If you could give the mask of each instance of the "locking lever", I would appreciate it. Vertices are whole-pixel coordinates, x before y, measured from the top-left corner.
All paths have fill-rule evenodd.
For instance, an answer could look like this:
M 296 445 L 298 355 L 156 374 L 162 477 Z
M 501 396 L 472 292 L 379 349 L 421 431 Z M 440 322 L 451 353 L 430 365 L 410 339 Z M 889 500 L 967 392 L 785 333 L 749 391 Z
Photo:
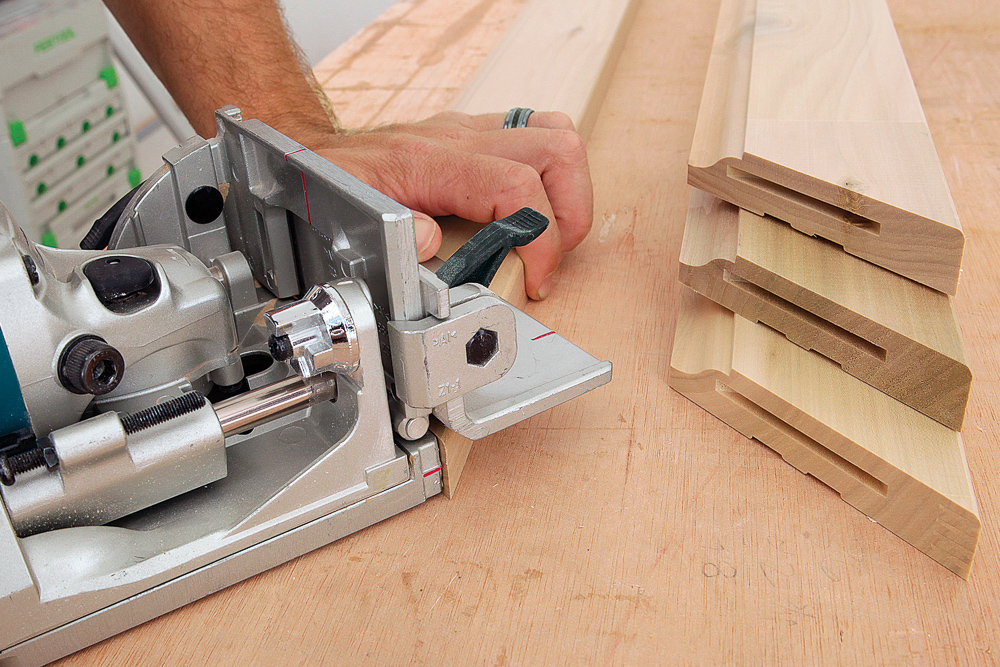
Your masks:
M 450 287 L 472 282 L 488 287 L 508 252 L 514 248 L 526 245 L 540 236 L 550 223 L 547 217 L 533 209 L 525 207 L 506 217 L 495 221 L 487 225 L 470 239 L 441 266 L 435 274 Z

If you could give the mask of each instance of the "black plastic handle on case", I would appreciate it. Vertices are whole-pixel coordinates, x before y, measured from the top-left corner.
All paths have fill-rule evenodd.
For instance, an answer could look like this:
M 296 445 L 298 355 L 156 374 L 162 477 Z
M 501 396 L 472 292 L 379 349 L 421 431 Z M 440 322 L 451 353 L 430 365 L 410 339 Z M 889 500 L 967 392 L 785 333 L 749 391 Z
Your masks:
M 487 225 L 470 239 L 441 266 L 435 274 L 450 287 L 472 282 L 488 287 L 509 251 L 514 248 L 526 245 L 540 236 L 549 224 L 548 218 L 532 208 L 526 207 L 504 218 L 495 221 Z

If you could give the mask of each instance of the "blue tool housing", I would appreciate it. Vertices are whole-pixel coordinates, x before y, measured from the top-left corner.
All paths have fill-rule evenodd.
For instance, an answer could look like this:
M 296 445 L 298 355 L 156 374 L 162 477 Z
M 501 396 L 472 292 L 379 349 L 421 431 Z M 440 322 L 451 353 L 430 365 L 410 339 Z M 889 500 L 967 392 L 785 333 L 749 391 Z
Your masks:
M 30 427 L 29 415 L 21 392 L 20 385 L 1 329 L 0 332 L 0 437 Z

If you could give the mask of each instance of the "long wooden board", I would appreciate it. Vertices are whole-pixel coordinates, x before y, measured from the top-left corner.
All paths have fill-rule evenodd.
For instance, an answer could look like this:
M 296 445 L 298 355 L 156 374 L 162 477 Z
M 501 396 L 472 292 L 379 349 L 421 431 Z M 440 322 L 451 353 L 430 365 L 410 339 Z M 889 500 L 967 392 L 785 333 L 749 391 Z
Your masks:
M 588 136 L 615 67 L 639 0 L 531 0 L 520 13 L 509 30 L 450 105 L 451 110 L 474 114 L 504 111 L 514 107 L 561 111 L 569 116 L 583 137 Z M 523 265 L 515 255 L 500 268 L 491 287 L 503 298 L 520 308 L 528 301 L 523 288 Z M 439 257 L 445 260 L 476 232 L 476 228 L 460 224 L 450 224 L 445 227 L 445 237 Z
M 980 531 L 977 505 L 960 435 L 845 373 L 830 360 L 799 347 L 771 329 L 738 316 L 685 287 L 678 318 L 670 369 L 670 386 L 737 430 L 769 446 L 800 471 L 814 476 L 837 491 L 844 500 L 960 576 L 968 578 Z
M 532 0 L 524 8 L 509 31 L 457 97 L 451 109 L 472 114 L 487 113 L 517 107 L 563 111 L 572 118 L 579 132 L 586 137 L 589 133 L 615 67 L 638 2 L 634 0 Z
M 807 234 L 822 236 L 842 246 L 848 252 L 948 294 L 956 294 L 965 238 L 890 15 L 883 0 L 723 0 L 689 162 L 688 182 L 756 214 L 771 214 Z
M 972 381 L 950 296 L 845 254 L 835 245 L 808 237 L 773 219 L 766 219 L 736 207 L 702 191 L 693 190 L 680 255 L 680 282 L 750 320 L 762 322 L 785 334 L 792 341 L 805 348 L 815 350 L 839 364 L 843 370 L 955 430 L 961 430 Z
M 638 0 L 531 0 L 521 12 L 508 32 L 452 103 L 451 110 L 474 114 L 504 111 L 514 107 L 562 111 L 571 118 L 581 135 L 587 137 L 599 109 L 638 4 Z M 441 443 L 445 495 L 452 497 L 472 446 L 472 441 L 441 427 L 435 430 Z M 500 296 L 517 307 L 523 307 L 527 300 L 523 285 L 523 262 L 512 252 L 498 271 L 490 287 Z M 460 224 L 447 224 L 439 258 L 445 260 L 480 228 L 464 221 Z

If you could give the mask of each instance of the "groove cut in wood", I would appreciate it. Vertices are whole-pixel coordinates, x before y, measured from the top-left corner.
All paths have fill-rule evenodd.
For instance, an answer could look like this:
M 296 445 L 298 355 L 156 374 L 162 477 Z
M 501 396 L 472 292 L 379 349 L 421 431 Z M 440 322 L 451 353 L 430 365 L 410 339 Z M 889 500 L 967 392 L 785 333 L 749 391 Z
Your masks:
M 514 107 L 562 111 L 568 115 L 584 139 L 591 130 L 633 19 L 638 0 L 531 0 L 520 13 L 511 28 L 458 95 L 450 109 L 471 114 L 505 111 Z M 471 441 L 447 429 L 438 431 L 444 470 L 444 492 L 449 498 L 453 496 L 472 445 Z M 502 264 L 489 287 L 501 297 L 521 309 L 526 303 L 523 262 L 512 252 Z M 444 261 L 483 226 L 450 218 L 442 224 L 444 235 L 438 258 Z
M 831 243 L 808 237 L 775 220 L 769 220 L 738 208 L 702 191 L 693 190 L 681 249 L 679 277 L 682 283 L 748 319 L 765 323 L 805 349 L 812 349 L 839 364 L 843 370 L 954 430 L 961 430 L 972 382 L 950 296 L 841 252 Z
M 806 234 L 829 239 L 850 253 L 947 294 L 956 294 L 965 237 L 887 6 L 882 0 L 722 0 L 688 168 L 688 183 L 755 213 L 772 215 Z
M 847 374 L 826 358 L 798 347 L 770 328 L 745 319 L 685 287 L 674 339 L 669 385 L 738 431 L 767 445 L 800 471 L 813 476 L 834 489 L 846 501 L 959 576 L 968 577 L 981 528 L 976 501 L 960 435 Z

